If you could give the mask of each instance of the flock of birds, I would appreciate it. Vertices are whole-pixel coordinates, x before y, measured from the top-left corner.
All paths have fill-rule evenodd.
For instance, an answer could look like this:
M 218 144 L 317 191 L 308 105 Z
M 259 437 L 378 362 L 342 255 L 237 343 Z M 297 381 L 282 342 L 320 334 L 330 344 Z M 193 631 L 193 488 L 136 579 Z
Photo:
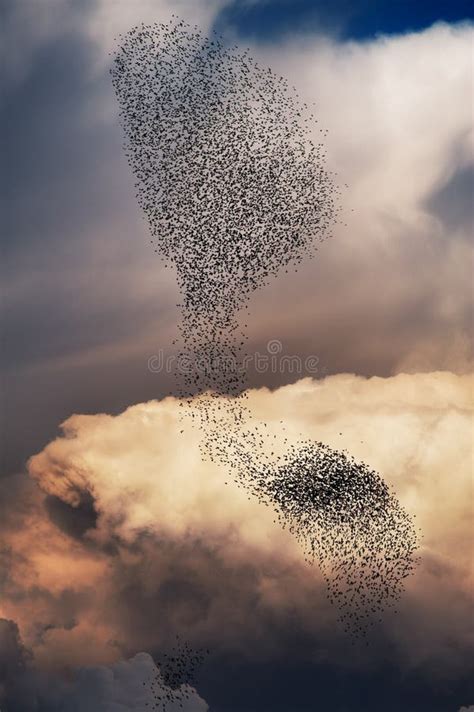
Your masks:
M 404 583 L 417 564 L 418 533 L 410 516 L 378 473 L 343 450 L 336 450 L 323 443 L 296 438 L 286 431 L 283 421 L 268 424 L 257 419 L 238 397 L 222 402 L 205 393 L 190 414 L 192 419 L 198 418 L 203 424 L 202 456 L 225 466 L 239 486 L 258 499 L 261 504 L 272 508 L 280 525 L 289 530 L 301 544 L 308 564 L 317 563 L 326 581 L 329 601 L 338 608 L 340 622 L 353 641 L 367 639 L 371 626 L 380 621 L 383 611 L 395 608 L 404 590 Z
M 241 367 L 247 334 L 239 319 L 252 293 L 282 271 L 314 255 L 318 243 L 329 237 L 339 218 L 339 192 L 333 175 L 327 170 L 323 142 L 313 142 L 317 120 L 284 78 L 261 66 L 237 47 L 229 47 L 218 37 L 206 38 L 198 29 L 173 18 L 168 23 L 138 26 L 122 37 L 111 72 L 125 135 L 125 149 L 136 180 L 137 196 L 149 224 L 154 248 L 176 272 L 182 296 L 181 353 L 188 367 L 179 371 L 175 396 L 180 396 L 183 413 L 202 429 L 202 455 L 225 466 L 248 493 L 274 509 L 278 520 L 302 542 L 308 561 L 318 563 L 327 582 L 329 599 L 338 607 L 342 624 L 356 636 L 366 636 L 368 628 L 387 607 L 395 605 L 403 590 L 404 581 L 416 564 L 417 533 L 411 519 L 377 472 L 320 442 L 289 441 L 283 424 L 277 434 L 255 419 L 246 403 L 245 372 Z M 170 677 L 170 686 L 179 689 L 176 678 Z M 183 680 L 184 655 L 178 679 Z
M 112 80 L 118 99 L 126 138 L 125 149 L 136 180 L 137 198 L 149 223 L 154 250 L 175 268 L 183 300 L 181 329 L 185 350 L 182 356 L 201 367 L 184 369 L 180 391 L 183 396 L 208 389 L 236 394 L 242 391 L 245 375 L 236 366 L 241 363 L 245 336 L 237 317 L 250 295 L 288 265 L 298 263 L 316 249 L 317 243 L 329 236 L 339 214 L 338 189 L 327 167 L 323 143 L 314 144 L 310 137 L 315 119 L 307 105 L 299 102 L 295 90 L 269 69 L 259 67 L 246 51 L 226 47 L 217 35 L 209 39 L 185 23 L 172 20 L 167 24 L 143 25 L 131 30 L 121 41 L 112 70 Z

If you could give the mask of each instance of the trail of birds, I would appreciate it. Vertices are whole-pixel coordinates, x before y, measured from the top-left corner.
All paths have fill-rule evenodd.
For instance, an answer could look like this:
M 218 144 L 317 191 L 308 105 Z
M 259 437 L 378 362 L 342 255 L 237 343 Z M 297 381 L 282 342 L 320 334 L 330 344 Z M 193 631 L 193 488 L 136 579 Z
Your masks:
M 312 256 L 340 220 L 340 194 L 333 175 L 327 168 L 323 143 L 311 139 L 317 133 L 325 138 L 311 110 L 281 76 L 255 62 L 246 50 L 227 46 L 219 36 L 205 37 L 198 28 L 173 18 L 167 23 L 137 26 L 121 38 L 111 71 L 125 137 L 124 147 L 136 180 L 137 198 L 148 221 L 154 250 L 175 270 L 182 297 L 180 333 L 182 342 L 175 395 L 180 396 L 183 415 L 203 431 L 202 456 L 225 465 L 241 488 L 275 511 L 277 520 L 300 540 L 309 562 L 318 562 L 327 583 L 329 600 L 338 608 L 343 626 L 355 636 L 366 636 L 368 628 L 386 608 L 395 606 L 402 593 L 404 581 L 416 565 L 417 534 L 412 520 L 377 472 L 322 443 L 300 440 L 290 443 L 283 423 L 278 433 L 268 431 L 266 424 L 255 420 L 246 404 L 244 360 L 246 333 L 240 319 L 253 292 L 272 278 Z

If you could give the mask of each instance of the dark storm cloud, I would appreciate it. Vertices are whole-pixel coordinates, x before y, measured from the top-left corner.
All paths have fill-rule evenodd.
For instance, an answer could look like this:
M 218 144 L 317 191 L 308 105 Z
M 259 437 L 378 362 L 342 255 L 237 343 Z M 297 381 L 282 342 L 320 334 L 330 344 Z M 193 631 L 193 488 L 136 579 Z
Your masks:
M 85 535 L 87 531 L 95 527 L 97 520 L 97 513 L 94 508 L 94 500 L 91 494 L 86 492 L 83 496 L 81 501 L 77 507 L 72 507 L 57 497 L 50 495 L 45 498 L 44 505 L 49 517 L 54 524 L 65 533 L 75 538 L 81 539 Z
M 101 623 L 120 622 L 120 639 L 114 642 L 123 657 L 127 658 L 144 649 L 155 657 L 173 641 L 177 629 L 192 643 L 210 646 L 211 653 L 197 677 L 197 689 L 213 710 L 224 712 L 286 712 L 290 709 L 308 712 L 319 708 L 355 712 L 397 712 L 401 709 L 415 709 L 419 712 L 443 712 L 458 701 L 470 699 L 473 693 L 467 661 L 469 652 L 461 645 L 455 672 L 439 670 L 437 662 L 428 660 L 411 667 L 383 629 L 372 636 L 370 649 L 348 645 L 348 641 L 334 625 L 330 610 L 321 604 L 321 592 L 315 580 L 311 581 L 298 566 L 289 568 L 287 563 L 257 558 L 244 564 L 226 562 L 202 541 L 180 543 L 148 536 L 140 539 L 121 560 L 112 556 L 113 574 Z M 96 666 L 73 673 L 72 682 L 67 684 L 58 675 L 50 677 L 39 669 L 18 638 L 16 626 L 10 621 L 4 646 L 8 667 L 9 712 L 39 710 L 69 710 L 73 701 L 81 711 L 101 702 L 106 689 L 101 681 L 108 668 Z M 262 572 L 266 578 L 273 576 L 289 594 L 287 605 L 275 607 L 266 603 L 261 594 Z M 141 687 L 118 685 L 112 698 L 142 712 L 143 675 L 138 675 Z M 59 625 L 55 622 L 42 630 L 45 637 Z M 65 604 L 58 599 L 54 604 L 56 611 Z
M 39 675 L 33 671 L 33 657 L 31 653 L 23 644 L 17 625 L 14 621 L 0 617 L 0 699 L 1 709 L 7 712 L 47 712 L 47 707 L 43 705 L 39 698 L 38 692 L 47 683 L 47 676 Z M 52 687 L 57 687 L 55 682 Z
M 226 564 L 202 543 L 176 546 L 170 542 L 150 542 L 141 547 L 140 567 L 126 567 L 116 572 L 121 585 L 119 596 L 113 600 L 114 613 L 126 621 L 126 638 L 132 647 L 122 651 L 126 657 L 143 647 L 153 655 L 159 652 L 153 645 L 148 631 L 154 631 L 157 639 L 169 642 L 177 629 L 196 645 L 203 644 L 212 651 L 198 676 L 197 687 L 212 709 L 224 712 L 312 712 L 316 709 L 361 712 L 398 712 L 402 709 L 412 709 L 418 712 L 445 712 L 454 701 L 470 699 L 474 693 L 468 665 L 460 661 L 455 675 L 439 671 L 431 661 L 410 668 L 385 630 L 371 634 L 369 653 L 362 644 L 353 646 L 335 625 L 330 610 L 321 605 L 319 587 L 305 579 L 297 569 L 279 570 L 276 562 L 253 561 L 243 566 Z M 294 604 L 277 609 L 267 606 L 260 592 L 262 568 L 267 576 L 276 575 L 280 585 L 294 592 Z M 141 583 L 146 569 L 148 580 L 155 578 L 157 586 L 145 591 Z M 169 576 L 158 585 L 159 571 L 170 570 Z M 461 645 L 460 654 L 470 655 Z M 315 607 L 311 615 L 311 599 Z
M 161 640 L 171 640 L 175 630 L 182 630 L 192 641 L 210 646 L 211 654 L 198 677 L 198 690 L 214 710 L 225 712 L 286 712 L 291 709 L 309 712 L 315 709 L 347 710 L 351 712 L 398 712 L 402 709 L 415 709 L 419 712 L 444 712 L 454 700 L 470 699 L 474 691 L 467 666 L 454 678 L 449 674 L 434 673 L 431 663 L 409 669 L 390 639 L 383 633 L 372 637 L 370 655 L 361 647 L 353 647 L 330 623 L 326 629 L 321 620 L 329 612 L 318 609 L 316 627 L 299 595 L 290 609 L 276 610 L 265 607 L 259 595 L 259 564 L 229 568 L 200 545 L 190 549 L 171 547 L 174 572 L 154 591 L 144 591 L 139 582 L 143 575 L 135 568 L 120 571 L 121 601 L 114 599 L 113 604 L 127 621 L 127 639 L 139 649 L 148 641 L 147 651 L 154 652 L 147 632 L 153 629 Z M 163 570 L 168 544 L 163 544 L 146 554 L 140 565 L 152 576 L 155 570 Z M 282 585 L 296 592 L 299 577 L 293 571 Z M 318 598 L 318 592 L 307 589 L 305 594 L 307 602 Z M 223 618 L 220 623 L 212 617 L 221 605 Z M 203 621 L 212 626 L 207 634 L 203 630 Z M 135 651 L 123 651 L 126 656 Z
M 60 360 L 126 343 L 139 343 L 147 329 L 165 326 L 173 319 L 173 286 L 166 297 L 156 260 L 151 271 L 146 230 L 135 202 L 133 187 L 122 152 L 120 130 L 113 111 L 110 119 L 107 108 L 114 105 L 107 68 L 96 70 L 97 50 L 85 36 L 78 16 L 67 32 L 36 46 L 26 72 L 17 80 L 6 84 L 0 113 L 3 135 L 3 192 L 5 198 L 2 271 L 5 310 L 2 319 L 2 354 L 7 406 L 3 411 L 5 420 L 5 446 L 2 450 L 3 472 L 20 469 L 26 456 L 54 432 L 58 421 L 76 408 L 81 399 L 85 408 L 100 408 L 100 398 L 114 407 L 112 401 L 132 402 L 138 381 L 147 379 L 146 357 L 135 363 L 136 376 L 130 390 L 125 385 L 131 374 L 109 362 L 106 372 L 92 368 L 81 382 L 74 363 L 62 369 Z M 37 373 L 34 369 L 55 362 L 56 370 Z M 14 7 L 9 7 L 10 21 L 6 26 L 14 26 Z M 154 378 L 152 388 L 161 393 Z M 170 313 L 162 320 L 164 310 Z
M 305 633 L 288 629 L 281 639 L 272 661 L 245 658 L 240 655 L 225 653 L 212 655 L 200 673 L 198 689 L 201 697 L 207 700 L 211 710 L 230 712 L 312 712 L 316 709 L 330 709 L 336 712 L 398 712 L 402 709 L 411 709 L 420 712 L 444 712 L 452 707 L 452 699 L 469 700 L 472 696 L 472 686 L 467 675 L 453 687 L 449 682 L 435 682 L 422 668 L 401 675 L 398 666 L 383 657 L 367 671 L 353 666 L 348 661 L 337 667 L 327 660 L 314 660 L 321 652 L 321 647 Z M 38 672 L 21 642 L 15 622 L 0 619 L 0 656 L 7 654 L 7 667 L 2 667 L 4 687 L 3 701 L 8 712 L 67 712 L 72 709 L 82 712 L 100 708 L 101 712 L 115 711 L 120 703 L 120 709 L 143 712 L 152 701 L 149 682 L 154 676 L 151 656 L 141 653 L 129 660 L 110 666 L 82 668 L 67 681 Z M 190 711 L 207 709 L 195 694 L 194 706 L 185 707 Z
M 126 240 L 135 238 L 137 212 L 131 199 L 129 206 L 132 219 L 122 227 L 114 242 L 104 243 L 104 220 L 115 208 L 122 187 L 116 179 L 121 167 L 120 133 L 93 115 L 108 91 L 107 77 L 93 75 L 94 48 L 80 36 L 70 35 L 59 39 L 36 52 L 34 65 L 25 82 L 8 88 L 0 118 L 4 130 L 6 176 L 5 195 L 7 210 L 5 215 L 4 270 L 6 296 L 10 307 L 5 328 L 6 349 L 3 354 L 7 367 L 25 367 L 49 357 L 76 352 L 88 346 L 110 341 L 110 333 L 119 338 L 143 324 L 143 304 L 125 319 L 126 296 L 117 304 L 120 292 L 107 277 L 107 269 L 117 264 L 117 255 L 126 260 Z M 111 291 L 97 289 L 98 268 L 102 269 L 103 279 Z M 89 276 L 80 275 L 83 270 L 89 270 Z M 89 298 L 93 290 L 95 299 Z
M 29 658 L 28 652 L 21 643 L 18 627 L 13 621 L 0 618 L 0 683 L 4 685 L 17 676 L 23 671 Z
M 295 647 L 282 649 L 277 659 L 270 662 L 248 661 L 230 656 L 215 660 L 213 666 L 208 666 L 200 683 L 200 691 L 214 709 L 224 712 L 310 712 L 317 710 L 331 710 L 338 712 L 397 712 L 401 710 L 412 710 L 418 712 L 445 712 L 453 708 L 453 700 L 472 699 L 473 691 L 468 672 L 452 689 L 449 682 L 435 682 L 427 670 L 420 669 L 401 673 L 397 662 L 390 661 L 382 648 L 379 661 L 369 670 L 353 669 L 343 663 L 337 666 L 328 661 L 317 663 L 302 659 L 302 651 L 310 652 L 311 648 L 308 640 L 297 639 L 295 635 Z

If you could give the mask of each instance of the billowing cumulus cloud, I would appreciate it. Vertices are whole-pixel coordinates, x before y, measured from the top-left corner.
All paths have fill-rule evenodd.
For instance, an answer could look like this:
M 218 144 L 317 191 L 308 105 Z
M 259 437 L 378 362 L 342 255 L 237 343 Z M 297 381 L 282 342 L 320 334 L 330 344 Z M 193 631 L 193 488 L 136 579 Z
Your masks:
M 187 420 L 181 421 L 179 401 L 169 398 L 131 407 L 119 415 L 72 416 L 62 426 L 64 434 L 30 460 L 29 471 L 44 491 L 77 508 L 86 492 L 92 496 L 98 520 L 93 536 L 98 539 L 118 536 L 121 541 L 132 542 L 144 532 L 175 539 L 205 535 L 219 541 L 229 528 L 239 522 L 239 539 L 248 546 L 276 546 L 295 555 L 294 547 L 284 532 L 275 542 L 278 527 L 274 526 L 272 512 L 264 512 L 257 516 L 259 505 L 238 489 L 220 466 L 202 460 L 199 450 L 200 432 Z M 274 426 L 284 417 L 287 436 L 319 439 L 336 448 L 344 448 L 382 473 L 385 479 L 394 486 L 405 505 L 415 510 L 426 533 L 460 512 L 464 505 L 464 488 L 469 485 L 468 462 L 472 377 L 439 372 L 430 374 L 400 375 L 387 379 L 340 375 L 317 381 L 309 379 L 272 391 L 264 389 L 250 392 L 250 405 L 257 418 Z M 449 492 L 449 504 L 431 521 L 431 505 L 444 499 Z M 450 471 L 456 471 L 456 488 L 444 475 L 449 462 Z M 429 503 L 424 503 L 423 483 L 430 490 Z M 462 551 L 455 555 L 462 560 Z
M 245 657 L 270 658 L 289 634 L 286 619 L 289 614 L 294 630 L 324 642 L 324 657 L 331 657 L 344 643 L 317 569 L 306 565 L 295 539 L 274 522 L 274 514 L 234 485 L 227 472 L 200 459 L 198 433 L 179 417 L 178 402 L 170 398 L 134 406 L 118 415 L 71 416 L 63 425 L 63 434 L 30 460 L 29 471 L 47 496 L 46 509 L 37 490 L 29 488 L 22 517 L 9 518 L 3 523 L 6 575 L 1 614 L 18 622 L 23 639 L 39 664 L 51 670 L 65 665 L 105 665 L 142 650 L 153 651 L 171 640 L 176 631 L 184 632 L 195 645 L 206 644 L 218 651 L 240 650 Z M 471 460 L 472 377 L 438 372 L 380 379 L 341 375 L 318 381 L 307 379 L 272 392 L 264 389 L 249 393 L 253 415 L 275 429 L 284 417 L 289 437 L 310 437 L 347 450 L 382 473 L 405 507 L 415 516 L 422 533 L 421 565 L 410 579 L 397 616 L 387 615 L 381 632 L 386 645 L 411 668 L 442 667 L 447 679 L 465 671 L 467 651 L 472 642 L 466 624 L 469 608 L 470 574 Z M 370 651 L 361 660 L 370 661 Z

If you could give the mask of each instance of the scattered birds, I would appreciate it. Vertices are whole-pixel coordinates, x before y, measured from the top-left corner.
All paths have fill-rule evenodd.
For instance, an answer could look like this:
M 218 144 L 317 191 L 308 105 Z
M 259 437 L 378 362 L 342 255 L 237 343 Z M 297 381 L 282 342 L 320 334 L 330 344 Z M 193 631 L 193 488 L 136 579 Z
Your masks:
M 169 652 L 164 652 L 155 658 L 158 670 L 157 674 L 149 681 L 142 682 L 144 686 L 149 685 L 153 695 L 153 701 L 151 709 L 160 710 L 164 712 L 168 709 L 178 707 L 183 708 L 185 701 L 191 699 L 193 694 L 192 687 L 195 683 L 196 674 L 210 651 L 203 648 L 192 648 L 188 643 L 181 641 L 180 637 L 176 636 L 176 646 Z M 145 706 L 151 706 L 147 702 Z

